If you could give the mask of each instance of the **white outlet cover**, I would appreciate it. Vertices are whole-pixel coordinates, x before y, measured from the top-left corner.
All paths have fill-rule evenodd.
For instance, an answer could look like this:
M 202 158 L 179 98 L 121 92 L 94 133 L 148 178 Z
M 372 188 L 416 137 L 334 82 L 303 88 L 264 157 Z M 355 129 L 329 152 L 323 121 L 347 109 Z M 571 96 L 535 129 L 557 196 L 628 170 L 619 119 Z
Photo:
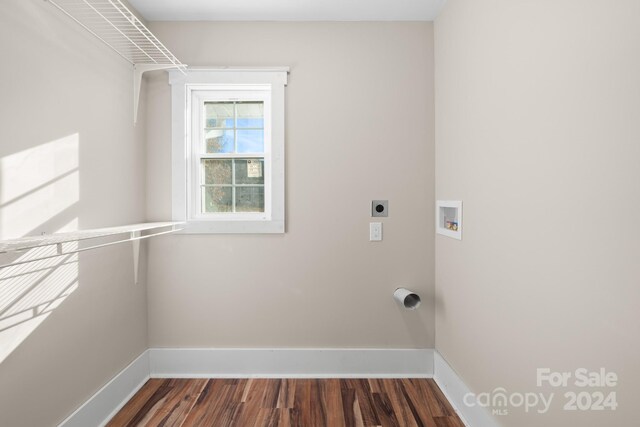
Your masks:
M 382 241 L 382 223 L 380 222 L 371 222 L 370 225 L 370 236 L 369 240 L 372 241 Z

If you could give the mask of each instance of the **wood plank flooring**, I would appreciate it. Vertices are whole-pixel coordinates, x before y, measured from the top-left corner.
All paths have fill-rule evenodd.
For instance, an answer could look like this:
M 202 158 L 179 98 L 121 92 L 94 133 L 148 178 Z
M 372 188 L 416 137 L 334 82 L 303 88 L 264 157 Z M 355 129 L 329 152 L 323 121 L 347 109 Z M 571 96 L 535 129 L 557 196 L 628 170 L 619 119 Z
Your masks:
M 109 422 L 108 427 L 158 426 L 169 427 L 205 426 L 220 427 L 366 427 L 370 426 L 447 427 L 465 427 L 462 423 L 434 381 L 429 379 L 150 379 L 137 393 Z

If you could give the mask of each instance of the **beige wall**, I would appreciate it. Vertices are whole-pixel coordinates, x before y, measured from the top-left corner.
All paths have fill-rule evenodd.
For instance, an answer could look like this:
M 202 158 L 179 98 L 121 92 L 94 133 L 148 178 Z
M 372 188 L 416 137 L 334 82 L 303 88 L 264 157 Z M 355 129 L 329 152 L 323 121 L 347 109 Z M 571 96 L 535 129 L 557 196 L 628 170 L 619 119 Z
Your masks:
M 433 269 L 433 214 L 434 160 L 432 23 L 218 23 L 153 23 L 151 29 L 181 60 L 190 65 L 291 66 L 290 83 L 286 90 L 286 155 L 287 233 L 283 235 L 181 235 L 149 243 L 149 308 L 150 346 L 157 347 L 338 347 L 422 348 L 434 346 Z M 148 82 L 148 218 L 165 220 L 170 214 L 170 100 L 166 74 Z M 384 220 L 384 242 L 368 242 L 369 202 L 377 198 L 390 200 L 390 216 Z M 391 298 L 397 285 L 405 285 L 422 293 L 425 303 L 417 312 L 402 312 Z
M 616 390 L 620 408 L 614 412 L 563 412 L 564 392 L 575 388 L 557 390 L 550 415 L 524 415 L 522 409 L 498 420 L 505 426 L 636 426 L 640 356 L 638 302 L 640 298 L 640 229 L 634 221 L 640 216 L 640 57 L 640 2 L 633 0 L 611 2 L 575 0 L 515 1 L 509 0 L 450 0 L 435 25 L 436 53 L 436 142 L 437 198 L 464 200 L 464 239 L 460 242 L 440 236 L 436 237 L 437 327 L 436 347 L 476 393 L 503 387 L 510 392 L 550 392 L 536 387 L 536 368 L 572 371 L 580 367 L 615 371 L 621 380 Z
M 135 129 L 132 122 L 132 69 L 128 64 L 65 17 L 46 1 L 3 1 L 0 25 L 0 238 L 139 222 L 144 219 L 145 153 L 143 122 Z M 55 426 L 136 357 L 147 347 L 146 288 L 144 274 L 139 285 L 133 283 L 132 251 L 129 244 L 84 253 L 79 258 L 55 259 L 43 271 L 35 272 L 43 264 L 0 270 L 0 425 L 14 427 Z

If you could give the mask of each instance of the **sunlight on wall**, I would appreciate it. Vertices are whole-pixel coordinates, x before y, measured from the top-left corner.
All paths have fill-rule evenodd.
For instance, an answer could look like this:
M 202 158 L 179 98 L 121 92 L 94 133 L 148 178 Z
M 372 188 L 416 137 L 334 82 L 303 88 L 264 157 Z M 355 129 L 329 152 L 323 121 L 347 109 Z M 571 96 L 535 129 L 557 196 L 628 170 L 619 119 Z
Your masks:
M 78 286 L 78 254 L 73 254 L 2 269 L 0 271 L 0 363 L 32 333 Z M 42 248 L 30 251 L 18 259 L 23 260 L 56 253 L 54 248 Z M 73 246 L 66 246 L 64 250 L 72 250 Z M 68 244 L 78 246 L 76 242 Z
M 69 212 L 78 201 L 79 197 L 79 136 L 78 133 L 7 156 L 0 159 L 0 239 L 8 239 L 45 232 L 50 233 L 60 231 L 60 227 L 55 225 L 57 218 L 67 224 L 74 216 L 75 212 Z M 47 228 L 50 223 L 54 229 Z
M 0 158 L 0 240 L 38 234 L 78 230 L 77 207 L 79 196 L 79 134 L 72 135 Z M 0 269 L 0 364 L 78 287 L 78 254 L 71 254 Z M 0 254 L 0 265 L 12 262 L 33 260 L 45 256 L 56 254 L 56 247 L 42 247 L 19 253 Z M 78 242 L 64 243 L 64 252 L 72 251 L 78 248 Z

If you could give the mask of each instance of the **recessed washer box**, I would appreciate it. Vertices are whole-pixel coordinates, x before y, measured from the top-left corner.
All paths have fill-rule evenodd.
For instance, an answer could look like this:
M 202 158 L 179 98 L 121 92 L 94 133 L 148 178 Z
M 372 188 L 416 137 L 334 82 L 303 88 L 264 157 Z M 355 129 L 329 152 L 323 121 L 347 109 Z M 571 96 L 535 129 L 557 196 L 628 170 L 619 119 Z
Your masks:
M 462 239 L 462 201 L 442 200 L 438 200 L 436 203 L 436 232 L 439 234 L 460 240 Z

